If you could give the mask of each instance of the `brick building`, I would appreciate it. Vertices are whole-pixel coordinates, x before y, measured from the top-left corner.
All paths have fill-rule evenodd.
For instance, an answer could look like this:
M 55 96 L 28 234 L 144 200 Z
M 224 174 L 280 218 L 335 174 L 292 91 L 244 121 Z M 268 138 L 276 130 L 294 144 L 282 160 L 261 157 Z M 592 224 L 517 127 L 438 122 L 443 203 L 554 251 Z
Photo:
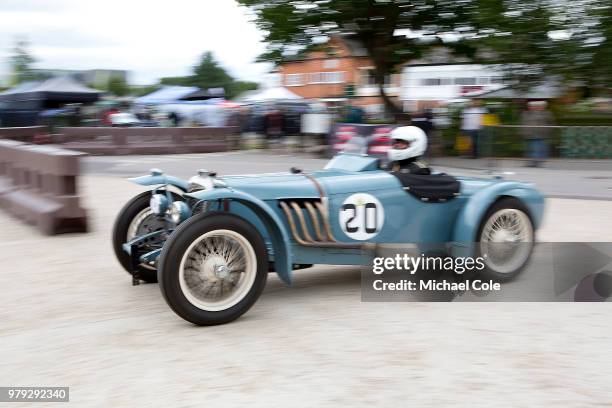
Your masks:
M 341 103 L 347 101 L 347 88 L 354 88 L 354 98 L 350 99 L 351 104 L 363 107 L 368 113 L 375 114 L 383 111 L 384 102 L 379 95 L 379 90 L 373 75 L 373 64 L 364 48 L 356 41 L 342 37 L 331 37 L 329 41 L 313 50 L 280 65 L 278 71 L 280 75 L 280 83 L 292 92 L 306 99 L 312 99 L 332 103 Z M 400 93 L 400 74 L 388 76 L 385 81 L 386 85 L 385 90 L 390 97 L 398 98 Z

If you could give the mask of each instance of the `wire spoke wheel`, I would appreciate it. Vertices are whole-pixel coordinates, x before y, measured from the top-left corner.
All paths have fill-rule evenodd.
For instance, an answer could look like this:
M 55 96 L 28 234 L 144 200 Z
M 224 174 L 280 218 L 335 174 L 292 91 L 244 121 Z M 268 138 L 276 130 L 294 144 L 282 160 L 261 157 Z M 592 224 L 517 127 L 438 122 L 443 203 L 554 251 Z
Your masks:
M 164 220 L 152 212 L 150 208 L 145 208 L 136 215 L 129 224 L 127 231 L 127 241 L 128 241 L 138 236 L 150 233 L 164 228 L 165 226 Z
M 532 251 L 534 234 L 533 227 L 529 218 L 526 213 L 518 209 L 512 208 L 502 208 L 495 212 L 486 220 L 480 236 L 480 254 L 484 257 L 486 266 L 497 273 L 504 274 L 512 273 L 523 266 L 528 259 Z
M 230 308 L 242 300 L 249 292 L 255 280 L 257 272 L 257 261 L 255 251 L 249 241 L 242 235 L 235 231 L 229 230 L 214 230 L 206 233 L 193 241 L 182 257 L 179 269 L 179 281 L 181 290 L 186 298 L 193 306 L 206 311 L 218 311 Z
M 263 291 L 269 270 L 268 254 L 265 241 L 258 230 L 251 223 L 236 215 L 219 212 L 197 214 L 180 224 L 164 244 L 158 264 L 158 273 L 160 288 L 165 300 L 175 313 L 185 320 L 198 325 L 214 325 L 227 323 L 241 316 L 251 308 Z
M 166 223 L 164 218 L 155 215 L 151 210 L 150 206 L 151 192 L 146 191 L 130 199 L 119 212 L 113 226 L 112 235 L 112 243 L 115 254 L 119 262 L 125 271 L 131 274 L 134 272 L 131 255 L 124 250 L 123 245 L 137 237 L 157 231 L 166 229 Z M 157 270 L 155 265 L 143 264 L 139 264 L 137 268 L 140 280 L 151 283 L 157 282 Z M 163 234 L 146 240 L 146 244 L 139 245 L 139 253 L 142 254 L 161 247 L 167 236 Z M 183 199 L 180 195 L 171 193 L 174 201 Z
M 130 223 L 127 230 L 127 241 L 129 241 L 136 237 L 166 228 L 164 220 L 152 212 L 150 208 L 145 208 L 136 215 Z M 141 262 L 140 267 L 153 271 L 157 270 L 153 266 L 142 263 Z

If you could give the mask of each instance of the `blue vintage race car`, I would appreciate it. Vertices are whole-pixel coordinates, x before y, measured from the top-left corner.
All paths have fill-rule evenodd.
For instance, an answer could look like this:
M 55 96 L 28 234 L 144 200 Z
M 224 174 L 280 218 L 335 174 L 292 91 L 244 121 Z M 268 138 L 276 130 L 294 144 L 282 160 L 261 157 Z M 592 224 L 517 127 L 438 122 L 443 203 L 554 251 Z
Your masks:
M 130 179 L 137 184 L 155 187 L 133 198 L 120 212 L 113 231 L 114 250 L 122 266 L 133 275 L 133 283 L 158 281 L 165 300 L 178 315 L 195 324 L 208 325 L 225 323 L 237 318 L 252 306 L 263 290 L 269 271 L 275 271 L 282 280 L 290 285 L 293 270 L 317 264 L 364 265 L 364 259 L 386 244 L 413 243 L 423 248 L 441 248 L 452 257 L 484 255 L 486 268 L 480 272 L 484 278 L 506 281 L 516 276 L 526 264 L 532 251 L 535 230 L 540 226 L 544 207 L 543 197 L 532 185 L 498 178 L 455 178 L 442 173 L 425 176 L 393 173 L 380 169 L 379 159 L 357 154 L 340 153 L 321 170 L 306 174 L 295 168 L 285 173 L 230 176 L 220 177 L 203 169 L 187 182 L 153 169 L 150 175 Z M 502 254 L 495 254 L 495 243 L 506 243 Z

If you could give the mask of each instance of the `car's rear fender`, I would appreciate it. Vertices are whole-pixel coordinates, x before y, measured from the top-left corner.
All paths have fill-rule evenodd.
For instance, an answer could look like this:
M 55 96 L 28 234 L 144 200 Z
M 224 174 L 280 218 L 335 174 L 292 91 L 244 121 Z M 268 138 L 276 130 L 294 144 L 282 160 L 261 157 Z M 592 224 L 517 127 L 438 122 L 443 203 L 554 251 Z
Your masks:
M 292 261 L 290 241 L 288 233 L 282 222 L 276 213 L 265 202 L 254 196 L 238 190 L 221 189 L 205 190 L 187 194 L 185 196 L 198 200 L 205 200 L 209 201 L 220 200 L 228 200 L 238 202 L 250 209 L 258 218 L 265 227 L 273 248 L 275 269 L 280 278 L 287 284 L 291 284 Z
M 186 192 L 188 188 L 188 182 L 182 179 L 172 176 L 164 174 L 153 174 L 137 177 L 127 179 L 134 183 L 145 186 L 162 185 L 171 185 L 176 187 L 184 192 Z
M 544 207 L 544 198 L 539 192 L 529 185 L 518 182 L 500 182 L 489 186 L 479 191 L 472 196 L 459 213 L 454 224 L 451 246 L 451 252 L 453 256 L 473 256 L 474 252 L 474 243 L 477 239 L 477 235 L 480 224 L 487 210 L 498 200 L 504 197 L 513 197 L 520 200 L 527 208 L 535 229 L 539 228 L 542 222 Z

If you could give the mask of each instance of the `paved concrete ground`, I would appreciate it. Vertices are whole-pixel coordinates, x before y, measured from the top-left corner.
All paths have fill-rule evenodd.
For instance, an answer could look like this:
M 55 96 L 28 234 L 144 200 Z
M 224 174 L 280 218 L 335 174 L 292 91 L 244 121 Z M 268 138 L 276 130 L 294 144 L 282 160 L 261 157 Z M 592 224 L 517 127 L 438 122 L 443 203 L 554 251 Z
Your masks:
M 611 304 L 514 303 L 360 303 L 360 274 L 354 267 L 320 267 L 296 272 L 294 287 L 287 287 L 271 274 L 264 294 L 247 314 L 229 325 L 204 328 L 192 326 L 176 316 L 166 305 L 156 285 L 133 286 L 114 258 L 109 240 L 113 219 L 124 202 L 142 189 L 116 177 L 90 175 L 80 179 L 86 205 L 91 211 L 93 232 L 47 238 L 0 212 L 0 252 L 2 256 L 0 326 L 0 385 L 70 385 L 73 406 L 264 406 L 445 406 L 604 406 L 612 401 L 610 345 L 612 341 Z M 567 241 L 582 240 L 612 241 L 612 203 L 607 201 L 549 199 L 546 222 L 539 239 Z M 274 171 L 297 164 L 309 170 L 320 162 L 287 158 L 274 162 L 256 155 L 257 160 L 236 159 L 230 166 L 240 171 Z M 131 166 L 152 166 L 137 158 L 135 164 L 110 166 L 110 175 L 131 174 Z M 214 169 L 230 173 L 221 166 L 222 157 Z M 213 161 L 209 155 L 196 160 Z

